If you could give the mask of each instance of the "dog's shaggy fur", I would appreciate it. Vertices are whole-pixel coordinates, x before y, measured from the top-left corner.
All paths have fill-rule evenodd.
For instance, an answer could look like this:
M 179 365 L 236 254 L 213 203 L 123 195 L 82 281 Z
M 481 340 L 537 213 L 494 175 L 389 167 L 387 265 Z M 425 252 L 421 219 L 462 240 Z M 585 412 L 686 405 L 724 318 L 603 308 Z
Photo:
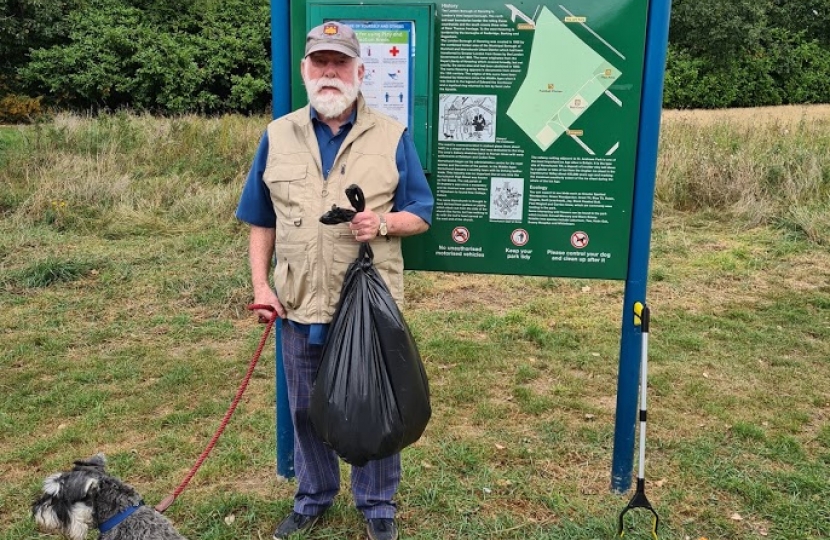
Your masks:
M 60 534 L 71 540 L 84 540 L 90 527 L 98 528 L 109 519 L 131 507 L 138 507 L 133 513 L 112 529 L 101 534 L 100 540 L 185 540 L 173 527 L 169 520 L 149 506 L 144 506 L 141 497 L 133 487 L 107 474 L 105 456 L 99 454 L 86 460 L 76 461 L 72 470 L 52 475 L 44 480 L 42 495 L 32 504 L 32 514 L 39 528 L 44 532 Z

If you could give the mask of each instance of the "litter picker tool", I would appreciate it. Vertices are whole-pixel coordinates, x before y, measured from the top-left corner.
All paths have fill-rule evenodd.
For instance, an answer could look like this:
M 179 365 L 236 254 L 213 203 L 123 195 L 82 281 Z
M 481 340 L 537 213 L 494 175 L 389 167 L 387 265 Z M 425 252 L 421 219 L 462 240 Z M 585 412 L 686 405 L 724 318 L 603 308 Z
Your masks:
M 624 517 L 628 511 L 637 508 L 647 509 L 653 515 L 652 534 L 653 538 L 657 540 L 657 530 L 659 522 L 659 517 L 649 501 L 645 493 L 645 454 L 647 407 L 647 381 L 648 359 L 648 340 L 650 313 L 649 307 L 637 301 L 634 306 L 635 324 L 641 326 L 642 336 L 640 380 L 639 443 L 639 453 L 638 474 L 635 494 L 619 515 L 618 534 L 620 538 L 625 534 Z

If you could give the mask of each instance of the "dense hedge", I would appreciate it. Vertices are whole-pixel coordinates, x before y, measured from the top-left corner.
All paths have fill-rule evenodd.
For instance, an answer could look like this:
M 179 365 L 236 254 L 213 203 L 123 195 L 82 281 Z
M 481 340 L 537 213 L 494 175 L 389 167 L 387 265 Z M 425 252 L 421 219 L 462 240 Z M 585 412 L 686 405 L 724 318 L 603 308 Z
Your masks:
M 124 108 L 166 114 L 184 113 L 265 112 L 270 104 L 270 2 L 266 0 L 0 0 L 0 121 L 18 120 L 15 116 L 30 116 L 45 107 L 76 110 L 112 110 Z M 830 102 L 830 0 L 673 0 L 664 100 L 668 108 L 708 108 Z
M 270 104 L 270 6 L 267 0 L 256 2 L 244 0 L 19 0 L 7 2 L 7 7 L 16 4 L 16 26 L 7 34 L 0 27 L 0 50 L 9 69 L 0 84 L 0 89 L 32 96 L 44 96 L 46 105 L 75 110 L 112 110 L 122 108 L 159 113 L 181 113 L 262 112 Z M 61 20 L 58 31 L 45 28 Z M 33 46 L 24 54 L 24 44 L 28 38 Z M 54 9 L 43 11 L 37 6 L 52 5 Z M 8 22 L 0 16 L 0 25 Z
M 806 103 L 830 103 L 830 25 L 826 24 L 830 16 L 830 0 L 673 0 L 664 96 L 664 104 L 670 108 L 717 108 Z

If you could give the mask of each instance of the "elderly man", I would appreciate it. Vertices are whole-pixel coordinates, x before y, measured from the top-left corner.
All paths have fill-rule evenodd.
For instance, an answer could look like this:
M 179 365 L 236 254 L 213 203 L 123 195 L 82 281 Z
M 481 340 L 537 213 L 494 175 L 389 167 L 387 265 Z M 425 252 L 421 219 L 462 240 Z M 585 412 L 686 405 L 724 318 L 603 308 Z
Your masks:
M 377 268 L 399 305 L 403 299 L 403 266 L 400 238 L 421 233 L 429 228 L 434 200 L 412 141 L 404 126 L 367 106 L 359 90 L 365 73 L 355 31 L 340 22 L 328 22 L 309 31 L 301 70 L 310 105 L 270 122 L 260 143 L 235 215 L 250 226 L 249 257 L 255 303 L 271 305 L 285 322 L 282 326 L 282 341 L 289 402 L 295 427 L 295 468 L 298 484 L 292 513 L 279 524 L 272 538 L 281 539 L 310 530 L 332 503 L 340 487 L 339 463 L 336 455 L 317 436 L 308 418 L 309 399 L 327 331 L 338 301 L 346 268 L 356 258 L 360 242 L 371 242 Z M 365 518 L 370 540 L 393 540 L 397 538 L 394 497 L 401 478 L 400 454 L 351 469 L 351 488 L 356 506 Z M 344 188 L 354 183 L 363 189 L 367 209 L 356 214 L 350 224 L 322 225 L 318 218 L 333 206 L 349 207 Z M 272 260 L 276 260 L 273 276 L 274 288 L 268 283 Z

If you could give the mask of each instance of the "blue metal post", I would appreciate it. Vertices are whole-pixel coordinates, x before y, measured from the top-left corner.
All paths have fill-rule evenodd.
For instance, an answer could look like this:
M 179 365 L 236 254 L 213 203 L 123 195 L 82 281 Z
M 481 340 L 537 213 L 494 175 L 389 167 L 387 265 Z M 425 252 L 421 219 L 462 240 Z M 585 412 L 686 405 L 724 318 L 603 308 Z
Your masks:
M 643 83 L 643 92 L 641 103 L 639 144 L 637 152 L 630 247 L 623 308 L 613 459 L 611 475 L 611 489 L 617 493 L 624 493 L 630 488 L 633 459 L 639 383 L 641 333 L 634 323 L 634 303 L 639 302 L 645 303 L 652 218 L 664 76 L 670 17 L 671 0 L 652 0 L 649 4 Z
M 271 36 L 272 58 L 272 118 L 277 118 L 291 112 L 291 66 L 290 43 L 290 0 L 271 0 Z
M 277 118 L 291 111 L 290 90 L 291 59 L 290 50 L 290 0 L 271 0 L 272 87 L 272 117 Z M 288 401 L 286 381 L 282 355 L 281 338 L 282 322 L 278 320 L 275 326 L 276 360 L 276 412 L 277 474 L 285 479 L 294 478 L 294 428 Z

